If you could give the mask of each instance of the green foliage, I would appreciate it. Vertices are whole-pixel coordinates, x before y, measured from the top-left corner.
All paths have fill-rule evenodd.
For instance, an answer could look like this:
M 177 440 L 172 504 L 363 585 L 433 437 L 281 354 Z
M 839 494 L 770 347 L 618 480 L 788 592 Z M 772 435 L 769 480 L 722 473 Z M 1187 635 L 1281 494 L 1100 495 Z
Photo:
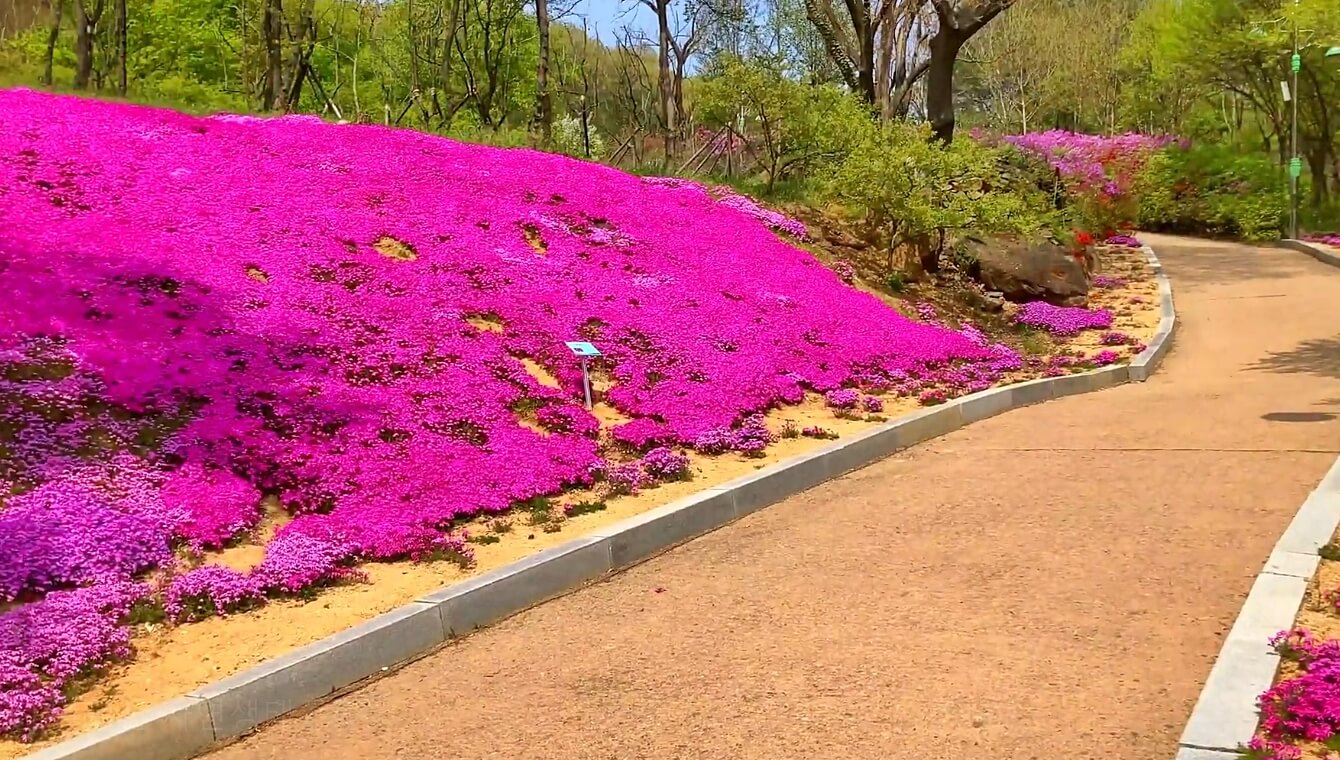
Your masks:
M 1152 157 L 1137 178 L 1135 190 L 1139 202 L 1138 225 L 1144 229 L 1271 240 L 1279 234 L 1288 210 L 1288 200 L 1284 175 L 1278 167 L 1258 154 L 1243 153 L 1226 146 L 1206 142 L 1190 148 L 1170 147 Z
M 554 150 L 573 157 L 588 157 L 586 142 L 589 138 L 589 158 L 598 159 L 605 154 L 605 142 L 603 137 L 594 126 L 588 126 L 587 135 L 583 135 L 582 120 L 577 116 L 569 115 L 557 120 L 553 126 L 552 137 Z
M 804 171 L 812 171 L 841 158 L 853 147 L 858 136 L 867 130 L 872 118 L 859 100 L 834 86 L 804 84 L 785 76 L 781 67 L 770 62 L 729 60 L 723 66 L 720 74 L 702 83 L 697 96 L 697 112 L 707 124 L 737 128 L 743 124 L 757 126 L 749 130 L 756 148 L 761 154 L 766 182 L 765 193 L 769 195 L 780 179 Z
M 829 196 L 865 216 L 873 227 L 887 230 L 890 247 L 959 230 L 1024 233 L 1036 231 L 1048 218 L 1047 197 L 1026 181 L 1011 181 L 1004 153 L 971 140 L 958 140 L 948 146 L 930 139 L 929 129 L 896 122 L 868 127 L 856 147 L 831 171 L 826 188 Z

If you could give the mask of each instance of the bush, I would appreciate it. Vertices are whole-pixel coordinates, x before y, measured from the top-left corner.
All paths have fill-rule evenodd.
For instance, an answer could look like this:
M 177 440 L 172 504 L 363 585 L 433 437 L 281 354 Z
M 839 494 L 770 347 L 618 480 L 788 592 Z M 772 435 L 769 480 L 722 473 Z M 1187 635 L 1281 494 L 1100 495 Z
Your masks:
M 845 156 L 862 133 L 870 128 L 873 119 L 859 100 L 835 87 L 809 85 L 787 78 L 779 68 L 766 63 L 729 61 L 720 75 L 703 82 L 698 97 L 698 112 L 706 123 L 718 126 L 733 126 L 743 116 L 750 142 L 759 155 L 766 182 L 763 193 L 770 196 L 778 180 L 819 169 Z
M 930 138 L 929 129 L 897 122 L 868 127 L 855 147 L 830 173 L 826 187 L 827 195 L 863 215 L 872 228 L 881 232 L 889 247 L 889 274 L 894 274 L 896 250 L 905 245 L 920 250 L 920 261 L 905 260 L 901 268 L 915 277 L 919 269 L 936 270 L 947 233 L 958 231 L 1033 233 L 1050 220 L 1049 200 L 1032 179 L 1020 182 L 1007 171 L 1005 149 L 989 147 L 973 140 L 959 140 L 947 146 Z
M 1237 237 L 1254 240 L 1274 238 L 1279 234 L 1288 211 L 1288 196 L 1282 172 L 1264 156 L 1243 153 L 1229 146 L 1206 143 L 1190 147 L 1170 146 L 1152 157 L 1137 178 L 1135 189 L 1138 200 L 1138 224 L 1143 229 L 1181 233 Z

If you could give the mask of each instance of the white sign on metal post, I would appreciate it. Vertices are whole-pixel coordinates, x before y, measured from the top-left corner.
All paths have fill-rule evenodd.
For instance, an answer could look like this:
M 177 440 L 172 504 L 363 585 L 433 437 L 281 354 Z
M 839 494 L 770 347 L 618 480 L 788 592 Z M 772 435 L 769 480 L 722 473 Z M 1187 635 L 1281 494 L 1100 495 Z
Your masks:
M 564 343 L 574 355 L 580 358 L 583 376 L 583 381 L 586 409 L 591 410 L 593 406 L 590 379 L 588 367 L 588 359 L 601 356 L 600 352 L 592 343 L 579 341 L 571 341 Z
M 1289 86 L 1286 81 L 1280 81 L 1283 97 L 1284 102 L 1287 103 L 1291 101 L 1291 94 Z

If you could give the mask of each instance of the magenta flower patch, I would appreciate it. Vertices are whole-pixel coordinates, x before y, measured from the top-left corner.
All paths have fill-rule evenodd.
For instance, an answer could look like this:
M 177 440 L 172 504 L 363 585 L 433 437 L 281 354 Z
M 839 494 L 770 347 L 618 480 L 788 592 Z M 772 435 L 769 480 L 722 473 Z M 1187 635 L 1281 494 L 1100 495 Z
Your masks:
M 0 734 L 30 737 L 53 720 L 62 679 L 129 653 L 123 589 L 170 563 L 174 545 L 208 551 L 245 535 L 259 524 L 261 495 L 274 496 L 295 518 L 268 544 L 262 564 L 247 575 L 203 568 L 170 581 L 161 602 L 179 619 L 244 608 L 263 595 L 286 595 L 359 577 L 360 561 L 469 554 L 451 524 L 589 483 L 600 467 L 598 419 L 584 408 L 581 367 L 564 342 L 593 342 L 600 400 L 626 417 L 609 435 L 647 458 L 636 465 L 642 478 L 678 471 L 677 447 L 760 456 L 773 440 L 760 412 L 844 387 L 892 389 L 930 403 L 989 385 L 1022 360 L 975 334 L 908 320 L 773 234 L 806 235 L 802 224 L 737 195 L 674 179 L 643 179 L 603 166 L 527 150 L 493 149 L 380 126 L 328 125 L 315 118 L 192 117 L 160 110 L 10 90 L 0 97 L 0 491 L 9 495 L 0 514 L 0 601 L 26 601 L 0 618 Z M 40 639 L 4 638 L 21 617 Z

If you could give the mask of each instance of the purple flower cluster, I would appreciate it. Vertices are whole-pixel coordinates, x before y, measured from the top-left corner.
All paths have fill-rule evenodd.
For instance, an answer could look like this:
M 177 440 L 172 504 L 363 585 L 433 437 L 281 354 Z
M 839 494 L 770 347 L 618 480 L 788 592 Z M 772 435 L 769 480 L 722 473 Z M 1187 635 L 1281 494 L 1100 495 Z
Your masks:
M 694 441 L 693 446 L 699 452 L 709 454 L 717 454 L 729 451 L 739 452 L 749 456 L 761 456 L 768 445 L 775 441 L 775 437 L 768 429 L 763 415 L 749 415 L 737 426 L 716 428 L 705 432 Z
M 879 413 L 884 411 L 884 400 L 876 396 L 864 396 L 861 401 L 862 406 L 865 411 L 871 413 Z
M 176 577 L 169 584 L 164 595 L 164 610 L 169 618 L 176 622 L 192 622 L 214 615 L 225 615 L 259 603 L 263 598 L 263 591 L 254 577 L 223 566 L 203 566 Z
M 1172 143 L 1175 138 L 1131 133 L 1114 136 L 1091 135 L 1060 130 L 1052 130 L 1044 132 L 1005 136 L 1004 141 L 1026 152 L 1042 158 L 1077 190 L 1095 192 L 1108 197 L 1116 197 L 1127 191 L 1134 173 L 1152 153 Z
M 1015 316 L 1015 321 L 1019 324 L 1043 329 L 1052 334 L 1065 336 L 1072 335 L 1087 329 L 1107 329 L 1113 324 L 1113 314 L 1107 310 L 1091 310 L 1079 307 L 1065 307 L 1057 306 L 1041 301 L 1026 303 Z
M 1113 364 L 1120 361 L 1121 357 L 1118 353 L 1109 349 L 1106 349 L 1095 354 L 1089 358 L 1089 362 L 1097 366 L 1105 366 Z
M 1108 237 L 1104 242 L 1107 245 L 1134 248 L 1138 248 L 1143 245 L 1136 237 L 1128 235 L 1120 234 Z
M 648 452 L 642 459 L 642 467 L 648 475 L 655 479 L 665 481 L 681 479 L 689 473 L 689 459 L 686 455 L 678 453 L 667 447 L 658 447 Z
M 636 494 L 650 482 L 640 462 L 634 461 L 608 467 L 605 472 L 605 480 L 612 494 Z
M 751 199 L 725 188 L 717 188 L 720 195 L 718 202 L 721 206 L 739 211 L 759 221 L 773 229 L 790 235 L 798 239 L 806 239 L 808 235 L 805 225 L 797 220 L 779 212 L 764 208 Z
M 1114 331 L 1104 332 L 1100 338 L 1100 344 L 1110 346 L 1118 346 L 1132 344 L 1134 338 L 1125 333 Z
M 74 679 L 97 673 L 115 661 L 130 655 L 130 630 L 120 623 L 134 604 L 150 593 L 146 584 L 121 581 L 49 593 L 42 600 L 21 606 L 0 615 L 0 737 L 16 736 L 20 741 L 31 741 L 57 722 L 65 699 L 61 690 Z
M 1308 242 L 1315 242 L 1334 247 L 1340 247 L 1340 234 L 1305 234 L 1302 239 Z
M 1105 289 L 1111 289 L 1123 287 L 1127 284 L 1126 280 L 1119 277 L 1104 275 L 1095 275 L 1092 279 L 1092 283 L 1094 287 Z
M 860 401 L 860 395 L 857 390 L 845 389 L 837 389 L 827 392 L 824 397 L 826 405 L 832 409 L 841 410 L 851 410 L 856 408 Z

